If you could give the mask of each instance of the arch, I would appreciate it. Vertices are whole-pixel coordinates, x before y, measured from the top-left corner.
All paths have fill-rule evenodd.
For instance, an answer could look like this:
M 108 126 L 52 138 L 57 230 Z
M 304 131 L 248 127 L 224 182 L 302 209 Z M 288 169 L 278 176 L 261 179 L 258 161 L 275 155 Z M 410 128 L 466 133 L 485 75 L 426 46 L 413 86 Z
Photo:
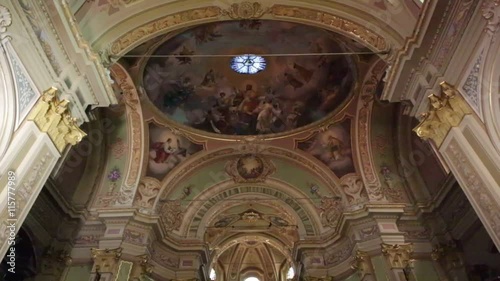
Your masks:
M 116 22 L 112 28 L 107 30 L 97 38 L 91 40 L 96 49 L 101 50 L 106 49 L 105 53 L 113 57 L 118 58 L 134 48 L 151 39 L 178 29 L 185 28 L 200 24 L 213 22 L 254 18 L 276 20 L 282 20 L 310 25 L 337 32 L 368 47 L 374 51 L 386 51 L 392 46 L 401 46 L 404 42 L 403 36 L 384 20 L 374 17 L 372 13 L 340 3 L 332 7 L 318 4 L 314 5 L 307 1 L 298 1 L 291 5 L 278 4 L 270 5 L 266 3 L 253 5 L 249 2 L 244 2 L 240 4 L 222 4 L 217 6 L 212 3 L 193 0 L 183 1 L 182 6 L 170 3 L 156 6 L 139 16 L 133 15 L 123 17 L 120 22 Z M 153 19 L 145 24 L 140 18 Z
M 306 198 L 307 196 L 295 188 L 287 184 L 274 180 L 269 180 L 264 184 L 236 184 L 231 181 L 227 181 L 220 184 L 216 185 L 197 196 L 187 207 L 188 212 L 184 213 L 184 218 L 179 230 L 180 233 L 187 236 L 192 228 L 197 229 L 197 236 L 204 232 L 206 227 L 202 224 L 206 212 L 212 208 L 215 208 L 223 199 L 233 198 L 238 195 L 243 194 L 256 194 L 263 195 L 268 198 L 276 198 L 288 210 L 292 209 L 296 215 L 298 222 L 310 222 L 310 225 L 305 224 L 303 230 L 305 235 L 316 235 L 321 232 L 323 228 L 319 217 L 312 202 L 299 202 L 291 198 Z M 199 228 L 192 226 L 192 222 L 196 217 L 199 222 Z
M 8 148 L 15 129 L 17 109 L 16 102 L 16 92 L 13 73 L 12 73 L 10 61 L 7 56 L 7 51 L 3 44 L 0 44 L 1 51 L 0 52 L 0 90 L 2 93 L 0 97 L 0 159 L 4 159 L 4 155 Z
M 483 76 L 484 78 L 479 80 L 483 83 L 481 87 L 481 97 L 484 114 L 484 119 L 487 130 L 488 133 L 496 150 L 500 153 L 500 77 L 500 56 L 498 55 L 500 51 L 500 44 L 499 40 L 493 40 L 492 37 L 496 36 L 495 33 L 485 38 L 492 39 L 491 43 L 487 43 L 488 47 L 488 51 L 484 59 Z M 498 30 L 496 34 L 498 35 Z

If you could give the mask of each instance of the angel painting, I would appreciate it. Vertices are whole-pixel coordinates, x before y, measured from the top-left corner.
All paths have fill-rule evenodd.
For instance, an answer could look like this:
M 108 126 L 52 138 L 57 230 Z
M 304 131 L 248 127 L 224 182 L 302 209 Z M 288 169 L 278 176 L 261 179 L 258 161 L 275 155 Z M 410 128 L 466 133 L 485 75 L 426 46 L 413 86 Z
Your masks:
M 150 125 L 150 141 L 148 175 L 156 178 L 160 180 L 171 170 L 191 155 L 203 149 L 203 145 L 198 145 L 190 141 L 186 138 L 173 133 L 169 128 L 161 128 L 155 125 Z
M 349 173 L 355 172 L 352 154 L 350 134 L 350 126 L 351 122 L 350 119 L 346 119 L 342 123 L 331 126 L 326 130 L 315 134 L 313 137 L 305 141 L 298 143 L 298 148 L 312 155 L 329 167 L 339 178 Z

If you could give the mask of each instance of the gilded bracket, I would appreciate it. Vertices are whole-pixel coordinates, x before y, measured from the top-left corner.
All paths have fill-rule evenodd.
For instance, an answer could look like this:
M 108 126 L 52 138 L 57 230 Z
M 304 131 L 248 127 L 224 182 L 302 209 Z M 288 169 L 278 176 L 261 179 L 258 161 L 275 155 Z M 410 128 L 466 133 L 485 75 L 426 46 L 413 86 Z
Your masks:
M 455 87 L 444 81 L 440 83 L 441 91 L 440 97 L 434 94 L 429 95 L 429 110 L 421 115 L 422 118 L 420 124 L 416 126 L 413 130 L 419 137 L 425 140 L 432 140 L 439 147 L 443 142 L 451 128 L 459 125 L 465 115 L 472 114 L 473 111 L 465 100 Z
M 59 152 L 63 152 L 67 145 L 75 145 L 81 141 L 86 135 L 77 125 L 76 118 L 72 117 L 68 107 L 70 101 L 66 100 L 59 100 L 57 97 L 58 89 L 52 87 L 43 92 L 42 96 L 29 114 L 27 120 L 34 122 L 41 131 L 47 133 Z

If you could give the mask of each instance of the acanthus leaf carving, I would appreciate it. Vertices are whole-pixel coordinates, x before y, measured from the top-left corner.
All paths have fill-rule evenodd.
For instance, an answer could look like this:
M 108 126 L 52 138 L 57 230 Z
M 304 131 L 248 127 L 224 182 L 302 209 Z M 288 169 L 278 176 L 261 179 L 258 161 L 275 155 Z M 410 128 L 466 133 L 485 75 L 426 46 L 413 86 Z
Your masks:
M 54 144 L 58 151 L 62 153 L 65 149 L 67 145 L 75 145 L 81 141 L 87 134 L 78 127 L 76 120 L 69 111 L 69 101 L 65 100 L 60 101 L 57 97 L 58 90 L 54 86 L 43 92 L 42 97 L 29 114 L 27 120 L 33 121 L 42 132 L 46 132 Z
M 413 129 L 419 137 L 425 140 L 432 139 L 438 148 L 443 142 L 451 128 L 459 125 L 464 116 L 473 113 L 469 105 L 455 87 L 443 81 L 440 85 L 441 87 L 441 95 L 439 96 L 432 94 L 428 96 L 430 105 L 429 106 L 429 110 L 421 115 L 421 121 L 419 125 Z
M 257 2 L 250 2 L 244 1 L 244 2 L 232 4 L 228 9 L 222 11 L 222 15 L 226 15 L 233 19 L 251 19 L 258 18 L 265 14 L 269 10 L 263 8 L 261 4 Z
M 386 256 L 390 266 L 393 269 L 404 269 L 410 264 L 412 255 L 414 251 L 413 244 L 382 244 L 382 253 Z
M 4 33 L 7 31 L 7 27 L 9 27 L 12 23 L 12 17 L 10 12 L 8 8 L 2 5 L 0 5 L 0 34 Z

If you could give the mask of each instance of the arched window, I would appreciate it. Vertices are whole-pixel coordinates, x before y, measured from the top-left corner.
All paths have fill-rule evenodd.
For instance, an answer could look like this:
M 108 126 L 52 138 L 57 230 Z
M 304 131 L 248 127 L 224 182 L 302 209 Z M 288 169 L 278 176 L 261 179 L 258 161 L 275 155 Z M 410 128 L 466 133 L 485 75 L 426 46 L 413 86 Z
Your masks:
M 286 278 L 289 279 L 293 279 L 295 275 L 295 271 L 293 267 L 291 266 L 288 271 L 287 274 Z
M 210 271 L 209 276 L 210 280 L 214 281 L 215 279 L 216 281 L 216 273 L 214 269 L 212 268 Z
M 258 278 L 254 277 L 249 277 L 244 280 L 245 281 L 260 281 Z

